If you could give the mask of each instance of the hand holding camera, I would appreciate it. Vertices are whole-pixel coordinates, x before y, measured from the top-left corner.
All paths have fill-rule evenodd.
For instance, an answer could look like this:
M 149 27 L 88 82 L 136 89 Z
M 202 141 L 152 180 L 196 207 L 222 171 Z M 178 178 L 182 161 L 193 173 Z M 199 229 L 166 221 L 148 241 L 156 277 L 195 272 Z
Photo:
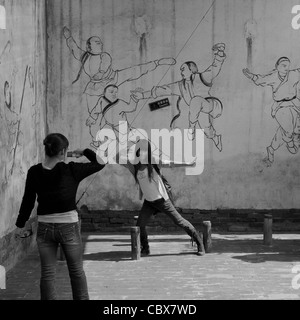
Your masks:
M 83 150 L 78 149 L 74 151 L 71 151 L 67 152 L 67 157 L 74 158 L 79 158 L 83 156 Z

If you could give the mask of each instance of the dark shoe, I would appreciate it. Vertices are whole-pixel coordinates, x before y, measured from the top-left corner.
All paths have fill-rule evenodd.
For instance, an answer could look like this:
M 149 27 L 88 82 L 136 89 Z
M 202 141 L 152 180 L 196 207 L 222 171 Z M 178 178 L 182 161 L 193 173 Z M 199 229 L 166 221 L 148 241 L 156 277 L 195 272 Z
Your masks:
M 195 253 L 199 256 L 204 256 L 205 255 L 205 251 L 203 247 L 202 249 L 202 246 L 198 246 L 197 253 Z
M 148 256 L 150 254 L 150 250 L 149 247 L 147 247 L 149 248 L 145 247 L 141 249 L 141 255 L 144 256 Z

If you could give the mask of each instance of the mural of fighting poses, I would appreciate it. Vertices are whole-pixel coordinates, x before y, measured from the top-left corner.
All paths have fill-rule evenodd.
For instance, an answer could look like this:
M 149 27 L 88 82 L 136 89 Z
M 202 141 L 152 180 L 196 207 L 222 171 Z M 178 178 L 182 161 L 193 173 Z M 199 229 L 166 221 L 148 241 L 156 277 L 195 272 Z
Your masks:
M 14 106 L 12 102 L 12 91 L 14 90 L 15 84 L 15 79 L 18 72 L 17 68 L 15 67 L 12 72 L 11 78 L 10 79 L 5 81 L 4 83 L 4 87 L 3 91 L 4 99 L 3 114 L 2 118 L 3 117 L 5 121 L 5 129 L 8 134 L 8 141 L 6 141 L 6 146 L 7 144 L 8 148 L 12 147 L 15 140 L 15 138 L 17 131 L 18 122 L 20 119 L 18 111 L 17 113 Z
M 176 120 L 181 114 L 179 105 L 182 98 L 189 107 L 189 137 L 192 141 L 195 137 L 195 129 L 198 127 L 203 130 L 207 138 L 212 140 L 219 151 L 222 152 L 222 136 L 217 133 L 213 125 L 213 120 L 221 116 L 223 111 L 223 106 L 221 101 L 217 98 L 211 96 L 210 91 L 213 85 L 213 81 L 219 74 L 226 58 L 225 49 L 225 44 L 220 43 L 213 46 L 214 58 L 213 63 L 204 72 L 199 72 L 196 63 L 191 61 L 185 62 L 180 69 L 182 80 L 161 86 L 156 86 L 150 91 L 132 93 L 136 99 L 147 99 L 151 98 L 156 99 L 157 97 L 174 95 L 179 97 L 177 104 L 177 107 L 179 112 L 173 119 L 171 123 L 171 128 Z
M 5 132 L 5 136 L 0 146 L 6 154 L 6 164 L 3 170 L 2 178 L 3 178 L 2 184 L 2 188 L 7 184 L 11 176 L 12 176 L 17 165 L 17 151 L 21 145 L 20 139 L 22 134 L 21 127 L 22 114 L 24 102 L 26 87 L 28 82 L 30 89 L 32 89 L 30 76 L 29 71 L 31 68 L 27 65 L 25 72 L 20 103 L 14 101 L 16 77 L 18 73 L 17 67 L 15 66 L 12 72 L 11 79 L 4 81 L 3 94 L 4 97 L 3 106 L 1 106 L 0 119 L 4 122 L 3 131 Z M 20 173 L 23 173 L 22 167 L 20 166 Z
M 129 103 L 121 99 L 118 99 L 118 86 L 111 84 L 104 89 L 104 94 L 100 98 L 97 104 L 90 114 L 85 124 L 90 127 L 90 133 L 92 137 L 93 142 L 91 144 L 92 147 L 97 148 L 99 147 L 100 143 L 96 138 L 99 130 L 105 128 L 109 128 L 113 130 L 117 138 L 119 137 L 120 141 L 125 140 L 119 136 L 123 133 L 119 132 L 119 121 L 126 121 L 129 128 L 132 129 L 129 123 L 127 118 L 127 114 L 135 112 L 138 104 L 138 100 L 131 95 Z
M 258 86 L 270 86 L 272 90 L 274 102 L 272 106 L 271 115 L 277 122 L 279 126 L 270 144 L 267 148 L 267 157 L 265 160 L 267 166 L 271 166 L 274 161 L 274 154 L 282 145 L 286 145 L 287 149 L 291 154 L 295 154 L 298 152 L 299 132 L 297 132 L 297 125 L 300 121 L 300 101 L 297 95 L 297 88 L 300 78 L 300 69 L 290 70 L 290 59 L 286 57 L 280 57 L 275 65 L 275 69 L 266 75 L 254 74 L 250 72 L 247 68 L 243 70 L 244 75 Z
M 77 82 L 84 71 L 88 75 L 90 79 L 85 89 L 84 93 L 87 99 L 87 104 L 89 115 L 97 104 L 99 99 L 103 94 L 106 87 L 111 84 L 115 85 L 119 87 L 124 83 L 128 81 L 134 81 L 155 70 L 158 66 L 171 65 L 175 64 L 176 60 L 172 58 L 165 58 L 126 68 L 117 70 L 113 70 L 112 65 L 112 58 L 109 53 L 103 51 L 103 44 L 100 38 L 96 36 L 93 36 L 88 39 L 86 43 L 86 50 L 81 49 L 77 44 L 72 36 L 71 32 L 67 27 L 63 27 L 63 35 L 66 40 L 67 45 L 74 58 L 80 61 L 81 65 L 80 69 L 76 78 L 73 82 L 73 84 Z
M 18 129 L 18 122 L 20 118 L 18 113 L 15 109 L 14 102 L 12 98 L 14 95 L 15 81 L 18 71 L 16 67 L 12 71 L 10 78 L 6 80 L 4 79 L 4 83 L 1 83 L 2 90 L 0 95 L 4 98 L 1 99 L 0 114 L 1 131 L 1 135 L 0 148 L 1 156 L 5 156 L 5 162 L 1 160 L 1 187 L 2 189 L 6 187 L 8 183 L 10 175 L 10 171 L 12 166 L 12 160 L 13 148 Z

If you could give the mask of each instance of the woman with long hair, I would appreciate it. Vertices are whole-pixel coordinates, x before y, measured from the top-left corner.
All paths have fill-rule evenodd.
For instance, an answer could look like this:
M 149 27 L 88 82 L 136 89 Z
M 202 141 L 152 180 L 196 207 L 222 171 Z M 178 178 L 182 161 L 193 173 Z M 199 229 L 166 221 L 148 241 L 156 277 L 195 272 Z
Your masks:
M 147 140 L 140 140 L 135 146 L 135 151 L 133 155 L 134 159 L 130 159 L 130 161 L 123 165 L 134 175 L 136 182 L 139 186 L 140 194 L 141 198 L 143 195 L 144 201 L 136 225 L 140 227 L 141 255 L 150 255 L 150 249 L 146 227 L 151 217 L 159 212 L 166 214 L 174 223 L 185 231 L 197 244 L 197 255 L 201 256 L 205 254 L 205 251 L 202 238 L 199 233 L 192 224 L 181 216 L 174 206 L 167 191 L 164 180 L 156 161 L 152 154 L 151 143 Z M 160 167 L 166 167 L 175 166 L 179 167 L 190 166 L 194 166 L 196 162 L 186 163 L 178 163 L 165 161 Z

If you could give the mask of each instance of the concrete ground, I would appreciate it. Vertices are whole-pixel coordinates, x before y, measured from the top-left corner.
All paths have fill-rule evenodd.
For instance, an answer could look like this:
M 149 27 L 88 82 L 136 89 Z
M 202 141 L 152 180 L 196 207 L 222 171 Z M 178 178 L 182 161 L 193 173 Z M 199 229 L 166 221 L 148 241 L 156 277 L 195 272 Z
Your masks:
M 137 261 L 131 260 L 131 251 L 130 234 L 110 234 L 84 233 L 83 238 L 85 243 L 84 256 L 84 267 L 86 272 L 91 300 L 229 300 L 300 300 L 300 234 L 273 234 L 273 245 L 269 247 L 263 245 L 263 236 L 259 234 L 213 234 L 213 252 L 202 257 L 195 255 L 196 247 L 192 247 L 188 236 L 183 233 L 150 235 L 151 255 Z M 6 274 L 6 289 L 0 291 L 0 300 L 39 300 L 39 283 L 40 271 L 38 252 L 34 252 Z M 72 299 L 71 291 L 66 263 L 60 261 L 57 266 L 57 288 L 60 300 L 67 300 Z

